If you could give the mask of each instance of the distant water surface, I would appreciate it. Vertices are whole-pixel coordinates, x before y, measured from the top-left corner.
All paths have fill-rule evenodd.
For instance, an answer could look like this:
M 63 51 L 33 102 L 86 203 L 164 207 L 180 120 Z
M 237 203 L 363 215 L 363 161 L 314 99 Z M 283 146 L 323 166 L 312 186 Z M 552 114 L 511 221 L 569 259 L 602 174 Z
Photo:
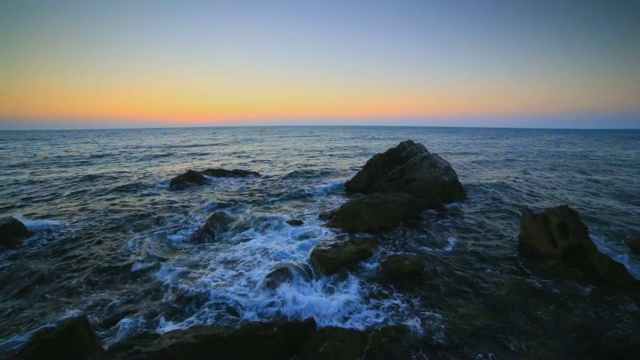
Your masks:
M 0 131 L 0 216 L 15 216 L 35 232 L 20 249 L 0 251 L 0 352 L 21 343 L 30 331 L 75 311 L 86 311 L 107 346 L 141 332 L 161 332 L 202 324 L 238 325 L 248 321 L 315 318 L 320 326 L 367 328 L 403 322 L 424 335 L 429 345 L 453 345 L 460 356 L 485 358 L 533 354 L 554 354 L 556 347 L 571 350 L 579 345 L 568 334 L 572 323 L 587 323 L 595 334 L 637 334 L 640 330 L 639 304 L 623 296 L 612 296 L 565 280 L 543 278 L 524 267 L 516 256 L 519 216 L 526 207 L 537 211 L 565 203 L 578 210 L 600 250 L 622 263 L 640 279 L 640 259 L 632 255 L 624 242 L 640 235 L 640 131 L 475 129 L 463 128 L 353 127 L 255 127 L 247 128 L 214 128 L 66 131 Z M 421 143 L 450 162 L 468 193 L 468 199 L 441 213 L 426 212 L 418 224 L 383 235 L 383 245 L 376 255 L 353 272 L 327 277 L 316 273 L 312 279 L 299 278 L 272 291 L 264 285 L 264 276 L 283 263 L 306 264 L 314 245 L 337 234 L 318 219 L 319 212 L 337 207 L 348 199 L 343 186 L 374 154 L 382 152 L 408 138 Z M 424 255 L 437 275 L 421 284 L 389 283 L 377 276 L 379 258 L 398 251 Z M 264 174 L 261 178 L 211 179 L 209 184 L 174 192 L 168 189 L 169 179 L 189 169 L 202 170 L 215 167 L 246 169 Z M 184 242 L 213 212 L 223 210 L 237 219 L 231 230 L 214 243 L 195 245 Z M 292 227 L 285 222 L 293 218 L 305 221 L 302 227 Z

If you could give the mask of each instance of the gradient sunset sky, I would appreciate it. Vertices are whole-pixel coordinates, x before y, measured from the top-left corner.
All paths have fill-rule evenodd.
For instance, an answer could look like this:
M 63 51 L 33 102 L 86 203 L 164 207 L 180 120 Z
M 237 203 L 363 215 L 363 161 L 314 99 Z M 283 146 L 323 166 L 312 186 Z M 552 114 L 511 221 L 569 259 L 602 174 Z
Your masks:
M 640 1 L 320 1 L 137 1 L 1 0 L 0 5 L 0 129 L 138 127 L 233 125 L 395 125 L 606 128 L 640 128 Z

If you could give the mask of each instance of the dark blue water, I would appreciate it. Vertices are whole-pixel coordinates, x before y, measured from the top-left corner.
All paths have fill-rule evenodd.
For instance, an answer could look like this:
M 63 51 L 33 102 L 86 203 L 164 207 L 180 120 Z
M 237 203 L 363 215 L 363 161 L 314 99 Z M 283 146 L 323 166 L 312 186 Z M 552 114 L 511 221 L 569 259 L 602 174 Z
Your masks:
M 595 289 L 556 279 L 541 278 L 520 263 L 516 255 L 519 215 L 526 208 L 540 210 L 565 203 L 579 211 L 599 249 L 622 263 L 640 279 L 640 259 L 631 255 L 624 242 L 640 235 L 640 131 L 541 130 L 357 127 L 257 127 L 231 128 L 0 132 L 0 215 L 20 218 L 35 234 L 20 249 L 0 251 L 0 350 L 16 345 L 32 330 L 74 311 L 86 311 L 107 346 L 141 332 L 160 332 L 202 324 L 221 324 L 235 326 L 246 321 L 315 318 L 320 325 L 365 328 L 405 322 L 426 339 L 425 344 L 455 347 L 462 357 L 503 357 L 551 352 L 556 348 L 577 346 L 566 324 L 587 323 L 594 334 L 638 333 L 640 321 L 637 299 L 599 294 Z M 410 138 L 450 161 L 469 197 L 444 213 L 425 213 L 417 227 L 401 228 L 387 235 L 380 251 L 356 271 L 327 278 L 316 273 L 312 280 L 299 279 L 272 290 L 263 285 L 264 276 L 281 263 L 307 263 L 310 251 L 319 241 L 337 234 L 318 219 L 318 214 L 346 202 L 344 184 L 372 156 Z M 424 255 L 440 275 L 419 286 L 389 283 L 379 279 L 377 260 L 387 254 L 406 251 Z M 214 167 L 247 169 L 263 173 L 261 178 L 211 179 L 209 184 L 177 192 L 168 191 L 169 179 L 189 169 L 200 170 Z M 217 209 L 236 217 L 232 229 L 215 243 L 195 245 L 184 242 Z M 302 227 L 290 227 L 285 221 L 293 218 L 305 221 Z

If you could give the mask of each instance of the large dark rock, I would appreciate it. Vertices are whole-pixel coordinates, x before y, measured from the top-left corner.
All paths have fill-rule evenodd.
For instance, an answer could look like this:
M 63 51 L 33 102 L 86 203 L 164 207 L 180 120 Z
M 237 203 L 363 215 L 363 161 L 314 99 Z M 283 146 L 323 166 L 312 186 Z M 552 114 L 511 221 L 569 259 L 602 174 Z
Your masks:
M 579 281 L 604 284 L 614 288 L 636 290 L 640 289 L 640 282 L 633 277 L 624 266 L 598 251 L 597 247 L 589 237 L 588 228 L 580 220 L 577 212 L 566 205 L 562 205 L 537 214 L 527 211 L 521 217 L 518 251 L 520 256 L 527 259 L 542 263 L 541 268 L 560 275 L 566 275 Z
M 640 238 L 637 238 L 626 243 L 634 255 L 635 254 L 636 256 L 640 256 Z
M 230 230 L 232 224 L 235 219 L 233 217 L 222 211 L 217 211 L 208 218 L 204 225 L 197 230 L 188 240 L 189 243 L 203 243 L 215 241 L 216 237 L 222 233 Z
M 422 276 L 424 274 L 425 266 L 425 262 L 423 258 L 419 256 L 411 254 L 394 254 L 385 258 L 381 263 L 381 271 L 382 275 L 392 278 L 413 278 Z
M 308 264 L 285 263 L 279 265 L 267 275 L 266 275 L 263 283 L 268 289 L 273 290 L 285 283 L 292 283 L 296 277 L 309 281 L 312 277 L 312 271 Z
M 421 144 L 406 140 L 397 146 L 371 158 L 359 172 L 350 180 L 346 184 L 346 189 L 351 192 L 370 193 L 382 192 L 387 193 L 406 193 L 425 202 L 431 207 L 438 207 L 442 204 L 463 200 L 465 196 L 465 191 L 459 181 L 456 173 L 448 162 L 436 154 L 432 154 Z
M 0 246 L 9 247 L 16 247 L 21 245 L 23 239 L 29 236 L 29 232 L 27 228 L 23 223 L 12 217 L 4 217 L 0 219 Z
M 181 190 L 186 188 L 193 184 L 201 185 L 206 183 L 206 179 L 201 173 L 192 170 L 188 170 L 188 171 L 180 175 L 175 177 L 170 180 L 170 190 Z
M 405 220 L 418 218 L 425 209 L 425 203 L 406 194 L 400 193 L 388 193 L 386 194 L 370 194 L 354 200 L 350 201 L 331 214 L 327 226 L 334 228 L 338 228 L 349 233 L 378 233 L 395 229 Z
M 605 337 L 592 340 L 583 350 L 581 358 L 587 360 L 607 360 L 611 359 L 624 360 L 635 360 L 640 359 L 640 336 L 636 335 L 635 336 L 613 337 Z
M 16 359 L 87 359 L 101 353 L 103 349 L 85 314 L 60 321 L 54 325 L 45 327 L 34 334 L 21 351 L 17 354 Z
M 258 177 L 262 176 L 257 172 L 252 171 L 235 169 L 231 170 L 228 170 L 220 168 L 216 168 L 214 169 L 209 169 L 202 171 L 202 175 L 203 174 L 214 177 L 227 177 L 236 178 L 252 176 Z
M 322 328 L 315 332 L 304 344 L 296 359 L 304 360 L 339 359 L 343 360 L 378 359 L 412 359 L 413 350 L 417 347 L 408 327 L 404 325 L 396 325 L 370 330 L 361 330 L 333 327 Z
M 303 321 L 289 322 L 279 324 L 269 323 L 248 323 L 238 329 L 232 329 L 216 327 L 195 327 L 184 330 L 177 330 L 161 335 L 153 334 L 138 336 L 115 345 L 106 352 L 105 359 L 203 359 L 291 359 L 298 353 L 302 345 L 316 329 L 316 322 L 311 318 Z
M 367 238 L 345 237 L 340 237 L 329 240 L 325 240 L 315 246 L 310 255 L 311 262 L 321 271 L 326 274 L 331 275 L 345 268 L 350 268 L 372 256 L 378 246 L 375 240 Z

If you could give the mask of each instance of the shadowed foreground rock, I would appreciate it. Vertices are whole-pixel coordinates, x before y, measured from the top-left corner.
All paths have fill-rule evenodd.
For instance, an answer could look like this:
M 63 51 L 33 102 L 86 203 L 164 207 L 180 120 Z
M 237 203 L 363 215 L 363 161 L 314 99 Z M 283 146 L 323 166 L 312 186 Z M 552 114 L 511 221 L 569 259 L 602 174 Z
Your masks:
M 635 254 L 636 256 L 640 256 L 640 238 L 637 238 L 626 243 L 634 255 Z
M 204 225 L 193 234 L 188 241 L 190 243 L 203 243 L 215 241 L 217 236 L 224 232 L 229 231 L 231 227 L 231 223 L 235 220 L 233 217 L 222 211 L 217 211 L 208 218 Z
M 403 221 L 418 218 L 425 209 L 425 203 L 414 198 L 406 194 L 398 193 L 393 193 L 389 194 L 370 194 L 354 200 L 349 201 L 331 214 L 327 226 L 334 228 L 338 228 L 349 233 L 379 233 L 385 231 L 390 231 L 398 227 Z
M 463 200 L 465 196 L 465 191 L 459 181 L 456 173 L 448 162 L 436 154 L 432 154 L 421 144 L 406 139 L 397 146 L 386 151 L 375 155 L 365 165 L 353 178 L 346 183 L 347 190 L 352 192 L 369 193 L 405 193 L 423 201 L 430 207 L 436 208 L 444 204 Z
M 197 327 L 169 332 L 162 335 L 150 334 L 135 337 L 115 345 L 105 353 L 104 359 L 159 359 L 200 359 L 204 360 L 225 359 L 291 359 L 297 354 L 305 341 L 316 329 L 316 322 L 311 318 L 303 321 L 289 322 L 280 324 L 266 323 L 248 323 L 238 329 L 233 329 L 213 327 Z
M 622 360 L 635 360 L 640 359 L 640 335 L 635 336 L 615 337 L 607 337 L 594 340 L 587 345 L 583 351 L 582 359 L 589 360 L 607 360 L 611 359 Z
M 186 188 L 193 184 L 201 185 L 206 183 L 206 178 L 200 173 L 196 171 L 190 170 L 180 175 L 175 177 L 170 180 L 170 190 L 181 190 Z
M 518 250 L 520 256 L 538 263 L 542 269 L 556 274 L 570 277 L 577 281 L 606 285 L 621 290 L 640 290 L 640 282 L 630 275 L 625 266 L 600 253 L 589 236 L 588 229 L 580 220 L 577 212 L 566 205 L 562 205 L 537 214 L 528 211 L 522 214 Z
M 95 355 L 100 354 L 103 350 L 97 336 L 91 327 L 85 314 L 60 321 L 54 325 L 46 327 L 36 332 L 21 351 L 17 354 L 16 359 L 87 359 Z
M 372 239 L 364 238 L 347 237 L 323 241 L 316 246 L 311 253 L 310 258 L 312 263 L 321 271 L 326 274 L 331 275 L 345 268 L 350 268 L 372 256 L 378 246 L 376 241 Z
M 9 247 L 17 247 L 21 245 L 23 239 L 29 236 L 29 232 L 27 228 L 23 223 L 12 217 L 4 217 L 0 219 L 0 246 Z

